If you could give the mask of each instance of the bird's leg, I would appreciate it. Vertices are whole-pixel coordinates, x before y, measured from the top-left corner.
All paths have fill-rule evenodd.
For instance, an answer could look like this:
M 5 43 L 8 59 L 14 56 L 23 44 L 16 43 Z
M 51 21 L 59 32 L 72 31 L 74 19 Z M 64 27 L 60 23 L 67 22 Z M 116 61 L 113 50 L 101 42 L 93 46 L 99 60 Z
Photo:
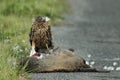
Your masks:
M 30 52 L 30 56 L 31 56 L 36 53 L 35 48 L 35 43 L 33 39 L 32 42 L 32 48 Z
M 48 53 L 50 54 L 48 46 L 48 44 L 46 44 L 47 52 Z

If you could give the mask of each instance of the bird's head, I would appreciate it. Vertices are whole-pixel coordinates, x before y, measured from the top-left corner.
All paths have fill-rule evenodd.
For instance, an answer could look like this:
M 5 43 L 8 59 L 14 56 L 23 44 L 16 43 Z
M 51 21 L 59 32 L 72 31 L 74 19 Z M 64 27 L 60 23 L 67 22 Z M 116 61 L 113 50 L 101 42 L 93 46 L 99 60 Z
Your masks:
M 35 19 L 35 21 L 40 22 L 47 22 L 51 19 L 46 16 L 37 16 Z

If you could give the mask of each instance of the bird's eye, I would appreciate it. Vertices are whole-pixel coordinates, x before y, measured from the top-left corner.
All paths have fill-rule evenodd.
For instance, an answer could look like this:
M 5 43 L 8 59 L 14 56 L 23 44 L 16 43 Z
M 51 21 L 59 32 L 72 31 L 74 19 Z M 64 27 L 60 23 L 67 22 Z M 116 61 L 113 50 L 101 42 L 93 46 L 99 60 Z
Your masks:
M 42 17 L 41 16 L 37 16 L 39 17 L 35 17 L 37 18 L 35 19 L 37 22 L 41 22 L 42 21 Z

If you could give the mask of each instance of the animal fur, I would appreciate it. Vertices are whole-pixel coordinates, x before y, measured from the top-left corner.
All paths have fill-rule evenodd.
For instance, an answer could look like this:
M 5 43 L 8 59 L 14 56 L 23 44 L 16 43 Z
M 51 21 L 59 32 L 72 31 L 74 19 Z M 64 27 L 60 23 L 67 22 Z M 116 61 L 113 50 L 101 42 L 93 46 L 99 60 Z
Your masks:
M 38 58 L 32 56 L 34 55 L 36 49 L 36 51 L 40 52 L 39 49 L 42 50 L 42 49 L 46 51 L 48 47 L 49 48 L 53 48 L 52 39 L 52 37 L 50 27 L 46 21 L 45 23 L 42 19 L 42 17 L 38 16 L 35 20 L 32 26 L 30 33 L 30 41 L 32 48 L 30 56 L 22 59 L 20 62 L 19 67 L 21 68 L 25 67 L 25 70 L 29 72 L 55 72 L 60 71 L 58 72 L 62 71 L 67 72 L 76 71 L 93 72 L 97 72 L 97 70 L 93 68 L 92 68 L 88 65 L 86 64 L 84 59 L 81 57 L 77 55 L 73 52 L 75 50 L 71 49 L 67 50 L 59 49 L 52 49 L 52 54 L 41 59 L 36 59 Z M 35 50 L 34 49 L 35 47 Z
M 52 54 L 49 55 L 42 59 L 38 59 L 34 57 L 28 57 L 21 60 L 20 65 L 21 67 L 25 67 L 23 66 L 27 67 L 24 69 L 29 72 L 55 72 L 59 71 L 60 73 L 60 71 L 64 72 L 77 71 L 85 71 L 92 72 L 97 70 L 93 68 L 92 68 L 88 65 L 86 64 L 84 59 L 81 57 L 68 50 L 62 50 L 58 51 L 58 50 L 56 51 Z

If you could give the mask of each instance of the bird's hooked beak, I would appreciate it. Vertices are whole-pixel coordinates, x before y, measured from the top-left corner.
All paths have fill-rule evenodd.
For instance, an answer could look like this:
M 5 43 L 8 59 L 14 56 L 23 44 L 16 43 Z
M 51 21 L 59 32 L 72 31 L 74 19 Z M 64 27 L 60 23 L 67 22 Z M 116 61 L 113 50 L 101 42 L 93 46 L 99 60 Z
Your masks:
M 51 19 L 47 17 L 42 17 L 43 21 L 47 22 Z

